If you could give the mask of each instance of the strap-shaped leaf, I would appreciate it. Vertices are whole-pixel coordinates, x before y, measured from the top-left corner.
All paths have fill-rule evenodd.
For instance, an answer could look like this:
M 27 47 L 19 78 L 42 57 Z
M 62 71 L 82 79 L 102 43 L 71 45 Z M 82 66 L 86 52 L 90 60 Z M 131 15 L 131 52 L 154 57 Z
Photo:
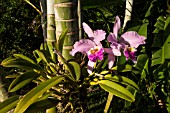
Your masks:
M 39 97 L 40 96 L 49 89 L 59 83 L 63 80 L 63 77 L 59 76 L 55 77 L 53 77 L 53 78 L 46 81 L 42 83 L 33 89 L 24 96 L 19 102 L 14 112 L 15 113 L 23 113 L 30 105 L 36 101 Z
M 105 75 L 105 79 L 109 80 L 123 84 L 130 86 L 135 89 L 138 90 L 139 90 L 139 88 L 137 84 L 135 82 L 128 78 L 123 76 L 117 76 L 119 75 L 112 76 L 112 74 L 107 74 L 109 75 Z
M 76 81 L 75 77 L 73 73 L 70 68 L 71 67 L 73 66 L 66 61 L 66 60 L 61 54 L 58 50 L 53 51 L 59 56 L 57 57 L 61 60 L 59 61 L 62 61 L 63 65 L 64 64 L 66 68 L 70 73 L 68 74 L 65 75 L 73 81 Z M 69 65 L 70 65 L 70 66 L 69 67 Z
M 81 68 L 79 64 L 77 62 L 73 61 L 69 61 L 68 64 L 69 71 L 71 72 L 72 76 L 74 76 L 77 82 L 80 78 L 81 74 Z
M 110 69 L 112 70 L 116 70 L 120 72 L 124 72 L 131 71 L 132 70 L 132 66 L 128 64 L 120 64 L 122 65 L 118 65 Z
M 13 56 L 17 58 L 19 58 L 30 62 L 34 64 L 36 63 L 31 59 L 29 57 L 25 56 L 22 54 L 14 54 Z
M 114 82 L 107 80 L 102 80 L 98 82 L 101 87 L 102 88 L 107 91 L 113 94 L 114 95 L 126 100 L 131 102 L 135 101 L 135 99 L 133 95 L 126 89 L 120 85 Z
M 68 29 L 67 29 L 63 31 L 59 38 L 58 42 L 57 46 L 58 44 L 57 49 L 60 53 L 62 53 L 64 41 L 67 33 L 68 31 Z
M 52 99 L 48 98 L 48 99 L 41 100 L 32 104 L 24 113 L 36 113 L 40 111 L 48 109 L 52 107 L 55 107 L 59 101 L 57 100 Z
M 22 59 L 10 58 L 11 59 L 6 59 L 1 62 L 1 66 L 2 65 L 5 67 L 16 67 L 22 69 L 29 70 L 33 70 L 33 69 L 41 71 L 45 70 L 40 66 L 36 64 L 34 64 L 28 61 Z
M 26 85 L 39 76 L 40 76 L 40 73 L 33 71 L 29 71 L 27 72 L 26 72 L 23 74 L 19 76 L 14 80 L 13 81 L 10 85 L 8 90 L 11 92 L 14 92 Z
M 48 60 L 47 60 L 45 55 L 44 54 L 41 50 L 35 50 L 35 51 L 42 60 L 46 63 L 48 63 Z
M 9 111 L 14 108 L 17 104 L 19 100 L 19 96 L 18 95 L 14 95 L 16 96 L 13 96 L 9 98 L 1 103 L 0 104 L 0 113 L 5 113 Z

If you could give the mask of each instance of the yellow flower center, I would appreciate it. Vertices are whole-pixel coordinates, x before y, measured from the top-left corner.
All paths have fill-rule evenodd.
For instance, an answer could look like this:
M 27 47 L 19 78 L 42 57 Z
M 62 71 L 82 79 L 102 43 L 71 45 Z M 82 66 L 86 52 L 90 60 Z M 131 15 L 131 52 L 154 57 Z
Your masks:
M 94 54 L 98 52 L 100 49 L 100 47 L 98 46 L 95 47 L 90 49 L 88 53 L 90 54 Z
M 127 49 L 129 50 L 127 51 L 134 52 L 137 50 L 133 47 L 128 47 Z

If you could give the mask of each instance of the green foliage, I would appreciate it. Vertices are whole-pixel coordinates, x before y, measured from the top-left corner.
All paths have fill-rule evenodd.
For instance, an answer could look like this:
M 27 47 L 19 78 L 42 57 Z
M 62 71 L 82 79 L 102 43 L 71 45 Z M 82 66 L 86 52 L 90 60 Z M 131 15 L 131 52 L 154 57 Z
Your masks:
M 54 78 L 50 79 L 39 85 L 35 88 L 33 89 L 22 98 L 19 102 L 14 112 L 15 113 L 23 113 L 30 105 L 36 101 L 39 97 L 40 96 L 49 89 L 59 83 L 63 78 L 64 77 L 58 76 L 56 77 L 52 77 Z
M 13 96 L 0 104 L 0 112 L 6 112 L 14 108 L 16 113 L 23 112 L 40 112 L 58 105 L 61 106 L 56 111 L 61 112 L 103 112 L 107 97 L 108 92 L 110 96 L 108 98 L 111 104 L 107 104 L 108 111 L 118 113 L 128 113 L 126 112 L 134 113 L 138 112 L 147 113 L 151 113 L 170 112 L 170 101 L 169 96 L 170 92 L 170 56 L 169 51 L 170 35 L 169 31 L 170 27 L 170 18 L 167 13 L 166 8 L 167 3 L 166 0 L 152 0 L 146 1 L 136 0 L 133 7 L 132 19 L 123 31 L 128 31 L 133 30 L 146 37 L 146 44 L 138 47 L 137 56 L 137 63 L 135 64 L 130 61 L 126 61 L 124 57 L 120 57 L 117 59 L 117 63 L 113 68 L 109 69 L 107 67 L 107 57 L 102 61 L 97 62 L 94 70 L 92 74 L 88 75 L 85 56 L 79 56 L 79 59 L 75 61 L 71 60 L 67 61 L 61 54 L 63 45 L 67 31 L 67 30 L 63 32 L 58 41 L 58 44 L 51 48 L 46 44 L 42 44 L 41 47 L 33 52 L 36 61 L 21 54 L 16 54 L 2 61 L 1 65 L 5 67 L 16 67 L 21 72 L 14 75 L 17 76 L 11 83 L 9 89 L 9 93 L 18 91 L 30 83 L 36 82 L 37 86 L 19 98 L 19 96 Z M 119 15 L 123 21 L 125 7 L 123 3 L 124 1 L 117 0 L 113 1 L 107 0 L 101 0 L 97 2 L 93 0 L 89 1 L 87 0 L 82 3 L 83 12 L 82 10 L 83 19 L 86 23 L 90 23 L 94 29 L 99 29 L 104 28 L 108 33 L 112 31 L 114 16 Z M 54 48 L 57 55 L 55 62 L 50 53 Z M 103 42 L 105 47 L 108 47 L 107 43 Z M 4 32 L 4 28 L 0 31 Z M 114 6 L 110 5 L 112 2 Z
M 115 83 L 116 82 L 112 82 L 108 80 L 102 80 L 98 82 L 101 87 L 105 90 L 113 94 L 114 95 L 126 100 L 127 100 L 131 102 L 132 102 L 136 99 L 134 97 L 130 92 L 120 85 Z
M 19 97 L 20 96 L 16 95 L 14 96 L 13 96 L 4 101 L 0 104 L 0 112 L 4 113 L 9 111 L 14 108 L 17 104 L 19 100 L 18 101 Z
M 39 45 L 43 42 L 43 38 L 42 38 L 40 33 L 41 31 L 40 21 L 40 17 L 36 11 L 29 6 L 26 2 L 19 0 L 13 0 L 15 1 L 10 0 L 6 1 L 7 0 L 1 0 L 0 5 L 0 15 L 1 13 L 0 24 L 0 61 L 10 56 L 15 53 L 20 53 L 28 55 L 30 58 L 32 55 L 32 51 L 39 47 Z M 37 1 L 33 1 L 33 3 L 39 5 L 39 2 Z

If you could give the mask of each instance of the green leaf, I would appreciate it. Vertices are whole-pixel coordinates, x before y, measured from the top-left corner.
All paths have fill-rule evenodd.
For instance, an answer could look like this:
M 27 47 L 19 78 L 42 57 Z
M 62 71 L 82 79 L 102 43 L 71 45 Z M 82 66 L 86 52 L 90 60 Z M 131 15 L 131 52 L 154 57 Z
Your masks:
M 69 68 L 72 67 L 73 69 L 72 65 L 69 64 L 66 60 L 61 54 L 58 50 L 53 51 L 58 55 L 59 58 L 62 62 L 66 68 L 70 73 L 65 75 L 73 81 L 77 81 L 75 79 L 74 72 L 73 74 L 72 69 Z
M 138 34 L 142 36 L 147 37 L 147 27 L 149 23 L 145 23 L 141 25 L 138 31 Z
M 45 55 L 44 54 L 41 50 L 35 50 L 35 51 L 42 60 L 46 63 L 48 63 L 48 62 Z
M 149 59 L 147 55 L 146 54 L 142 54 L 138 56 L 137 61 L 137 65 L 136 63 L 135 68 L 141 71 L 141 80 L 146 78 L 147 75 L 149 75 L 148 67 L 149 63 Z
M 118 60 L 117 64 L 120 65 L 124 64 L 126 62 L 126 58 L 123 54 L 125 53 L 122 53 L 122 55 L 117 57 L 118 59 Z
M 132 102 L 136 101 L 135 100 L 134 96 L 126 89 L 120 85 L 114 82 L 107 80 L 100 80 L 102 81 L 98 81 L 98 82 L 101 87 L 102 88 L 107 91 L 113 94 L 114 95 L 126 100 Z
M 29 108 L 23 113 L 36 113 L 40 111 L 48 109 L 52 107 L 55 107 L 59 101 L 57 100 L 52 99 L 48 98 L 48 99 L 41 100 L 37 102 L 36 102 L 29 106 Z
M 13 81 L 10 85 L 8 90 L 11 92 L 14 92 L 23 87 L 39 76 L 40 76 L 40 73 L 38 73 L 34 71 L 28 71 L 30 72 L 25 72 L 25 73 L 19 76 L 15 79 Z
M 128 64 L 124 64 L 116 66 L 110 69 L 112 70 L 116 70 L 120 72 L 124 72 L 131 71 L 132 70 L 132 66 Z
M 5 67 L 16 67 L 21 69 L 30 70 L 37 69 L 35 70 L 43 71 L 44 69 L 40 66 L 36 64 L 34 64 L 25 60 L 21 59 L 12 58 L 11 60 L 11 58 L 8 60 L 6 59 L 1 62 L 1 66 L 2 65 Z
M 36 63 L 31 59 L 29 57 L 25 56 L 22 54 L 14 54 L 13 56 L 17 58 L 19 58 L 30 62 L 34 64 Z
M 130 86 L 127 86 L 126 89 L 129 90 L 135 97 L 136 91 L 136 90 Z M 126 108 L 130 106 L 131 104 L 131 102 L 127 101 L 125 101 L 124 106 L 124 108 Z
M 132 24 L 130 23 L 130 25 L 126 24 L 131 27 L 130 28 L 129 27 L 127 31 L 135 31 L 138 32 L 139 35 L 147 37 L 147 26 L 148 26 L 148 23 L 143 23 L 142 25 L 141 23 L 136 23 L 136 24 L 135 23 L 133 23 Z M 134 26 L 133 24 L 135 24 Z M 138 24 L 136 25 L 136 24 Z M 131 26 L 132 26 L 132 27 Z
M 139 91 L 139 87 L 138 86 L 135 82 L 128 78 L 123 76 L 117 76 L 119 75 L 112 76 L 112 74 L 108 74 L 104 76 L 105 79 L 116 82 L 130 86 L 135 89 Z
M 62 53 L 64 41 L 67 33 L 68 31 L 68 29 L 66 29 L 66 31 L 65 29 L 59 37 L 57 50 L 61 53 Z
M 19 96 L 18 95 L 14 95 L 16 96 L 13 96 L 9 98 L 1 103 L 0 104 L 0 113 L 5 113 L 9 111 L 14 108 L 17 104 L 19 100 Z
M 157 20 L 157 21 L 154 26 L 156 27 L 154 31 L 153 32 L 153 33 L 157 33 L 161 30 L 164 30 L 165 23 L 166 19 L 162 16 L 159 16 Z
M 68 64 L 68 65 L 70 72 L 70 73 L 74 74 L 71 76 L 74 76 L 77 82 L 80 78 L 81 74 L 81 68 L 79 64 L 77 62 L 73 61 L 69 61 Z
M 137 64 L 135 64 L 135 68 L 141 71 L 142 71 L 145 66 L 148 59 L 148 58 L 147 54 L 140 54 L 137 58 Z
M 52 87 L 59 83 L 63 80 L 63 77 L 59 76 L 55 77 L 53 77 L 53 78 L 46 81 L 42 83 L 38 86 L 33 89 L 24 96 L 19 102 L 14 112 L 15 113 L 22 113 L 33 103 L 40 97 L 38 96 L 42 96 L 41 95 Z
M 164 28 L 164 31 L 159 32 L 158 34 L 154 34 L 157 36 L 153 39 L 155 39 L 153 45 L 153 47 L 158 47 L 157 44 L 158 46 L 159 44 L 159 49 L 153 52 L 152 57 L 152 66 L 158 65 L 159 64 L 163 64 L 165 60 L 166 59 L 170 59 L 170 54 L 168 54 L 170 50 L 170 35 L 169 31 L 170 27 L 170 18 L 169 16 L 166 20 L 165 25 L 163 28 Z

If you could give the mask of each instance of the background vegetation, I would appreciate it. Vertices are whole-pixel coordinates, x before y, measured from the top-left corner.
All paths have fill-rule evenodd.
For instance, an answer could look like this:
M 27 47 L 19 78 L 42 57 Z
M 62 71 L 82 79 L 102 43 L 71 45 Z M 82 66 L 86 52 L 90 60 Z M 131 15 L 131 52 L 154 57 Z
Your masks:
M 132 18 L 127 24 L 124 30 L 125 31 L 133 30 L 138 32 L 138 33 L 147 37 L 147 42 L 145 46 L 138 48 L 138 63 L 129 71 L 123 72 L 124 68 L 117 69 L 118 74 L 130 78 L 138 84 L 141 91 L 136 94 L 135 102 L 131 103 L 119 98 L 114 96 L 111 103 L 110 112 L 119 113 L 166 113 L 170 112 L 170 89 L 169 85 L 170 75 L 170 64 L 169 60 L 170 58 L 168 52 L 170 46 L 168 45 L 170 41 L 170 18 L 169 20 L 170 12 L 170 4 L 169 0 L 149 0 L 145 1 L 141 0 L 134 0 Z M 36 51 L 36 59 L 33 55 L 33 50 L 40 48 L 40 45 L 43 41 L 42 29 L 40 19 L 40 15 L 29 5 L 25 2 L 21 0 L 16 1 L 4 1 L 0 2 L 0 14 L 2 15 L 0 19 L 0 61 L 1 61 L 15 53 L 21 53 L 36 61 L 41 55 L 41 53 L 46 54 L 42 51 Z M 122 23 L 124 19 L 125 5 L 125 1 L 118 2 L 113 4 L 108 3 L 103 5 L 99 2 L 97 3 L 92 0 L 89 2 L 82 2 L 82 21 L 85 22 L 94 29 L 102 29 L 109 33 L 112 29 L 116 15 L 119 15 Z M 92 113 L 103 112 L 107 98 L 107 92 L 106 92 L 98 86 L 91 87 L 87 84 L 77 90 L 80 91 L 77 93 L 76 84 L 75 87 L 68 86 L 68 88 L 73 91 L 63 96 L 62 107 L 66 107 L 68 101 L 72 103 L 73 107 L 72 106 L 65 109 L 68 113 L 69 110 L 81 111 L 82 107 L 87 113 Z M 24 87 L 27 86 L 28 90 L 24 89 L 24 93 L 12 92 L 11 95 L 15 95 L 17 93 L 23 95 L 30 91 L 36 85 L 30 81 L 29 86 L 27 83 Z M 11 72 L 9 68 L 5 71 L 6 75 L 14 74 L 18 76 L 25 70 L 20 69 L 16 72 Z M 38 64 L 46 70 L 48 66 L 45 60 L 42 58 L 43 63 L 41 62 Z M 36 1 L 31 1 L 36 7 L 40 9 L 38 0 L 34 0 Z M 127 62 L 122 64 L 125 66 L 128 64 L 132 65 L 132 62 Z M 46 57 L 48 62 L 52 62 L 50 58 Z M 13 85 L 10 90 L 12 90 L 15 85 Z M 23 91 L 23 87 L 22 88 L 18 91 Z M 83 81 L 83 77 L 79 79 Z M 39 69 L 40 67 L 34 67 Z M 84 90 L 87 88 L 89 90 Z M 11 81 L 14 79 L 10 79 Z

